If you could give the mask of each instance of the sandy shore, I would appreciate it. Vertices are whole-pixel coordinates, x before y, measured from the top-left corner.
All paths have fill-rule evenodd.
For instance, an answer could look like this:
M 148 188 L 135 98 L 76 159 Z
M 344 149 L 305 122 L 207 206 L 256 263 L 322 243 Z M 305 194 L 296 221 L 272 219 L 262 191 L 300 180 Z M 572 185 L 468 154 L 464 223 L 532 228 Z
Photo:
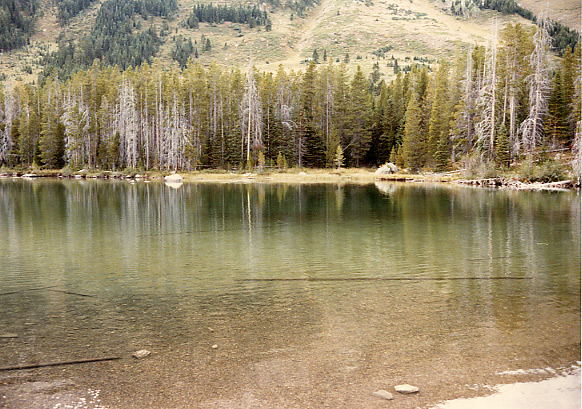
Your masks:
M 340 172 L 327 169 L 312 169 L 301 171 L 293 169 L 285 172 L 243 173 L 227 172 L 194 172 L 181 174 L 186 182 L 235 183 L 259 182 L 264 183 L 353 183 L 363 184 L 374 183 L 376 177 L 374 169 L 347 169 Z M 403 174 L 393 179 L 404 179 Z M 406 177 L 406 179 L 414 179 L 414 177 Z
M 580 367 L 574 374 L 552 378 L 538 382 L 531 382 L 500 385 L 493 388 L 496 392 L 491 396 L 451 400 L 436 406 L 432 409 L 579 409 L 581 405 L 581 382 Z

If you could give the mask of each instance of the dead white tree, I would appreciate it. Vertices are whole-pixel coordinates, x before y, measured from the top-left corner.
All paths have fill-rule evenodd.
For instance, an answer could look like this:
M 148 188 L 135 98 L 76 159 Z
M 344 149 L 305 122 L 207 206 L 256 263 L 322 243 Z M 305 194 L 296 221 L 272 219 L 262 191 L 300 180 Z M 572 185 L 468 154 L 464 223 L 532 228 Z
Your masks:
M 67 164 L 75 168 L 85 165 L 88 155 L 90 142 L 88 129 L 89 127 L 89 109 L 83 100 L 82 89 L 76 96 L 72 91 L 70 87 L 64 103 L 64 110 L 61 119 L 65 129 L 65 156 L 67 160 Z
M 534 49 L 532 53 L 529 57 L 529 63 L 531 70 L 531 74 L 527 77 L 527 81 L 529 98 L 529 112 L 528 116 L 522 123 L 520 127 L 523 147 L 531 156 L 536 146 L 540 143 L 544 133 L 544 121 L 548 112 L 548 103 L 551 90 L 551 76 L 550 53 L 551 38 L 548 33 L 550 23 L 547 19 L 543 19 L 538 27 L 534 37 Z
M 497 89 L 497 22 L 496 20 L 495 25 L 492 43 L 487 53 L 484 70 L 484 84 L 481 90 L 479 104 L 481 115 L 481 120 L 476 127 L 477 139 L 479 144 L 488 156 L 491 161 L 494 155 L 494 147 L 496 126 L 495 128 L 497 109 L 496 111 L 497 97 L 496 93 Z
M 246 161 L 250 164 L 251 154 L 251 146 L 258 149 L 262 144 L 262 140 L 263 114 L 261 101 L 258 93 L 254 71 L 254 67 L 251 65 L 249 72 L 241 107 L 241 126 L 242 134 L 241 147 L 243 154 L 246 147 Z
M 133 85 L 126 79 L 123 83 L 119 92 L 117 108 L 116 127 L 119 132 L 120 138 L 120 155 L 127 167 L 136 168 L 139 156 L 137 131 L 138 123 L 135 96 Z
M 573 168 L 578 180 L 579 185 L 582 181 L 582 110 L 580 106 L 582 103 L 582 73 L 580 73 L 576 80 L 575 103 L 578 107 L 572 107 L 572 111 L 577 118 L 576 125 L 576 132 L 573 147 L 573 151 L 575 155 L 573 162 Z M 580 70 L 582 67 L 579 67 Z
M 0 92 L 0 122 L 3 126 L 0 129 L 0 164 L 3 164 L 7 162 L 12 150 L 12 123 L 15 116 L 15 103 L 13 89 L 9 89 L 5 87 Z

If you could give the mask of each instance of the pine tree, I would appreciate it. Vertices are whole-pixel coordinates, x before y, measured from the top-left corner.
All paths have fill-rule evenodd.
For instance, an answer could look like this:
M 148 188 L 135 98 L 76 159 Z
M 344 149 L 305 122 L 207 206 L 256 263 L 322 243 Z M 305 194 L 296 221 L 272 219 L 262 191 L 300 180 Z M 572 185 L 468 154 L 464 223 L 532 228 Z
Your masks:
M 407 107 L 403 139 L 400 153 L 402 157 L 405 166 L 414 171 L 418 170 L 424 166 L 424 142 L 422 137 L 420 104 L 417 97 L 416 92 L 413 92 Z
M 575 84 L 577 71 L 580 71 L 580 64 L 577 64 L 576 59 L 576 51 L 579 55 L 581 43 L 580 41 L 577 46 L 577 50 L 573 51 L 569 48 L 567 48 L 562 58 L 560 69 L 561 81 L 561 85 L 563 96 L 563 107 L 560 108 L 560 112 L 566 112 L 566 123 L 567 127 L 566 132 L 566 144 L 570 145 L 574 138 L 576 127 L 576 122 L 571 114 L 573 111 L 572 107 L 576 104 L 575 95 L 576 89 Z
M 564 83 L 561 70 L 555 72 L 552 82 L 551 91 L 548 102 L 548 114 L 545 123 L 545 128 L 544 132 L 550 147 L 554 148 L 561 147 L 568 139 L 568 134 L 567 111 Z
M 451 152 L 450 149 L 450 143 L 448 135 L 446 131 L 442 131 L 440 136 L 437 142 L 434 158 L 435 163 L 437 171 L 443 171 L 448 169 L 450 165 Z
M 354 165 L 358 167 L 368 151 L 371 140 L 371 135 L 370 128 L 371 124 L 372 106 L 367 81 L 359 65 L 350 84 L 350 92 L 347 106 L 346 119 L 348 124 L 347 135 L 349 142 L 349 152 Z
M 428 137 L 427 152 L 428 158 L 441 167 L 443 163 L 443 155 L 445 151 L 448 153 L 448 137 L 445 145 L 441 145 L 441 140 L 449 134 L 449 118 L 450 114 L 447 93 L 449 87 L 448 82 L 449 67 L 447 63 L 443 62 L 439 67 L 436 74 L 434 94 L 431 109 L 428 130 Z M 436 157 L 437 150 L 439 153 L 439 158 Z M 446 161 L 449 161 L 447 156 Z
M 510 152 L 510 141 L 508 133 L 505 126 L 502 122 L 498 129 L 495 144 L 495 161 L 497 165 L 504 168 L 508 168 L 510 164 L 511 159 Z
M 45 92 L 43 97 L 42 112 L 40 144 L 41 156 L 42 160 L 47 167 L 54 169 L 61 169 L 64 165 L 65 146 L 64 142 L 65 136 L 65 129 L 60 120 L 62 114 L 60 104 L 60 93 L 58 87 L 59 84 L 56 84 L 51 81 L 45 85 Z

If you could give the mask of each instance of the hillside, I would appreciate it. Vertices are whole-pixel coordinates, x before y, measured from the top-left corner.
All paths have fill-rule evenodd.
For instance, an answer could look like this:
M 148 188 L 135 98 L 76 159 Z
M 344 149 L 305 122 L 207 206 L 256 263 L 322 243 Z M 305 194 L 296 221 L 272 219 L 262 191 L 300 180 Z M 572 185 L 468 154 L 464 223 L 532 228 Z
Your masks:
M 506 15 L 490 10 L 474 10 L 465 16 L 456 16 L 451 13 L 451 0 L 323 0 L 311 7 L 298 8 L 297 4 L 305 5 L 314 4 L 305 0 L 293 3 L 294 7 L 284 7 L 277 1 L 272 0 L 267 3 L 243 3 L 257 8 L 269 17 L 271 26 L 243 24 L 230 22 L 218 23 L 199 22 L 194 29 L 186 23 L 195 5 L 201 3 L 194 0 L 178 0 L 176 12 L 169 12 L 167 16 L 153 13 L 131 13 L 126 22 L 128 31 L 132 31 L 132 37 L 112 41 L 134 43 L 139 36 L 146 45 L 137 48 L 150 50 L 144 56 L 145 60 L 157 57 L 166 65 L 178 63 L 171 58 L 180 43 L 179 51 L 206 65 L 214 61 L 223 66 L 245 66 L 252 60 L 260 71 L 275 71 L 280 63 L 287 69 L 299 70 L 305 67 L 305 63 L 317 54 L 320 60 L 349 61 L 348 68 L 353 71 L 359 64 L 365 72 L 370 72 L 374 63 L 378 61 L 381 72 L 389 79 L 394 73 L 392 57 L 396 58 L 401 68 L 416 62 L 429 63 L 438 59 L 451 57 L 460 44 L 487 44 L 495 18 L 501 27 L 509 21 L 532 24 L 518 15 Z M 63 23 L 57 3 L 49 0 L 40 0 L 35 32 L 26 48 L 0 54 L 0 78 L 33 82 L 49 60 L 59 70 L 64 70 L 69 63 L 72 67 L 83 53 L 78 46 L 95 40 L 95 21 L 105 0 L 85 1 L 84 8 Z M 566 13 L 571 7 L 575 13 L 576 1 L 564 0 L 560 13 Z M 61 58 L 41 59 L 57 49 L 61 42 Z M 65 44 L 78 45 L 68 57 L 62 53 Z M 131 58 L 120 55 L 115 61 L 127 62 Z M 217 5 L 240 4 L 228 0 Z M 94 57 L 88 56 L 85 64 L 89 66 Z M 103 42 L 91 46 L 98 49 Z M 162 4 L 171 0 L 156 0 Z M 192 48 L 181 49 L 190 43 Z M 135 59 L 138 64 L 144 59 Z
M 551 3 L 537 0 L 519 0 L 518 3 L 525 8 L 526 8 L 538 15 L 544 12 L 547 4 L 551 4 L 551 9 L 549 12 L 553 19 L 579 32 L 582 30 L 582 2 L 579 0 L 552 0 Z

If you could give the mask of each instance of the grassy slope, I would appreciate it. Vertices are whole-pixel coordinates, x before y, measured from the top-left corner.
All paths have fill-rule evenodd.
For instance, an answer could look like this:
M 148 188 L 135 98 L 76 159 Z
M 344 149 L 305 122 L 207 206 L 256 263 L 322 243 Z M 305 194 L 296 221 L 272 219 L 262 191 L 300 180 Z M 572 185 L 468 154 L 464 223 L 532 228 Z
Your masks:
M 196 0 L 179 0 L 180 10 L 174 19 L 169 22 L 170 32 L 158 56 L 164 63 L 171 64 L 170 53 L 174 43 L 173 36 L 183 35 L 199 42 L 203 34 L 211 40 L 212 52 L 200 54 L 199 62 L 207 66 L 213 61 L 225 66 L 237 65 L 245 70 L 251 59 L 260 70 L 276 70 L 280 63 L 287 69 L 298 70 L 304 68 L 303 60 L 312 57 L 313 49 L 317 48 L 321 57 L 325 47 L 329 58 L 342 60 L 347 52 L 351 55 L 350 69 L 354 70 L 359 64 L 368 73 L 377 59 L 371 52 L 388 45 L 394 48 L 380 61 L 380 67 L 388 80 L 393 74 L 393 69 L 386 65 L 392 55 L 399 59 L 400 67 L 408 63 L 405 58 L 424 57 L 432 59 L 451 58 L 458 44 L 485 44 L 490 36 L 493 18 L 498 16 L 501 26 L 508 21 L 521 21 L 525 24 L 530 24 L 519 17 L 501 16 L 493 11 L 483 11 L 471 19 L 456 18 L 443 12 L 444 3 L 440 0 L 368 0 L 368 5 L 358 0 L 325 0 L 304 19 L 298 18 L 290 20 L 290 10 L 278 10 L 270 15 L 273 22 L 273 29 L 270 33 L 259 27 L 252 30 L 241 24 L 243 36 L 239 37 L 229 22 L 215 27 L 202 23 L 199 30 L 190 30 L 182 27 L 182 23 L 191 11 Z M 6 73 L 11 80 L 21 78 L 25 81 L 33 81 L 41 67 L 35 65 L 40 49 L 54 48 L 56 39 L 61 31 L 69 38 L 77 39 L 89 32 L 101 1 L 97 2 L 89 10 L 74 18 L 67 27 L 61 29 L 56 20 L 56 9 L 49 0 L 42 0 L 44 12 L 38 23 L 39 29 L 26 49 L 0 56 L 0 74 Z M 24 75 L 24 68 L 28 65 L 33 68 L 33 75 Z M 161 28 L 162 20 L 156 17 L 153 21 L 157 29 Z M 143 29 L 148 29 L 152 20 L 142 22 Z M 565 3 L 574 0 L 559 0 Z
M 541 14 L 545 10 L 547 5 L 549 5 L 549 13 L 550 17 L 563 24 L 579 32 L 582 31 L 582 2 L 579 0 L 553 0 L 549 1 L 531 0 L 517 0 L 518 4 L 525 8 L 530 10 L 536 14 Z

